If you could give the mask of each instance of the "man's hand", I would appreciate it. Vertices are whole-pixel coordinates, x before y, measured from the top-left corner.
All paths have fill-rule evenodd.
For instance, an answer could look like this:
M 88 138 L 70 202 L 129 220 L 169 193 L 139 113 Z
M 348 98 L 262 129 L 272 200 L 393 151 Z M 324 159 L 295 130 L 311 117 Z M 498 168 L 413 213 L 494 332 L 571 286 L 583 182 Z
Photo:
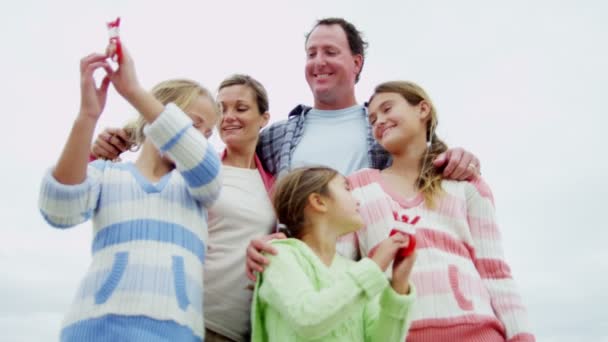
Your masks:
M 473 180 L 481 175 L 480 164 L 479 160 L 471 153 L 461 148 L 452 148 L 441 154 L 432 163 L 437 167 L 445 166 L 443 173 L 443 177 L 447 179 L 458 180 Z

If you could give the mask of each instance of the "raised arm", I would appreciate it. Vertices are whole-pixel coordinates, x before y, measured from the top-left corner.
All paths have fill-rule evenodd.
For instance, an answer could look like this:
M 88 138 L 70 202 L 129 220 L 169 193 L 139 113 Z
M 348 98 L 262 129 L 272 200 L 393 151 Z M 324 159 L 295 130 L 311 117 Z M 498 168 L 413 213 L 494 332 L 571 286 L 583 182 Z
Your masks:
M 39 199 L 39 206 L 41 213 L 48 223 L 55 227 L 62 228 L 70 227 L 85 221 L 90 218 L 96 205 L 99 194 L 99 176 L 103 167 L 103 163 L 87 168 L 91 140 L 98 120 L 105 106 L 110 79 L 107 75 L 98 88 L 92 75 L 96 69 L 103 68 L 108 74 L 112 71 L 106 61 L 107 55 L 95 53 L 83 58 L 80 63 L 80 71 L 81 101 L 79 113 L 73 125 L 64 148 L 55 167 L 44 177 L 41 187 Z
M 122 57 L 118 69 L 110 74 L 110 80 L 119 93 L 140 113 L 149 124 L 145 129 L 146 135 L 155 145 L 161 153 L 166 153 L 175 163 L 178 170 L 183 176 L 193 197 L 200 201 L 206 206 L 210 205 L 217 197 L 221 188 L 220 169 L 220 161 L 218 155 L 202 134 L 193 127 L 192 121 L 180 108 L 173 104 L 166 106 L 140 85 L 136 74 L 133 60 L 123 43 L 122 50 Z M 110 54 L 115 46 L 111 45 L 107 48 Z
M 192 121 L 180 108 L 173 104 L 169 104 L 158 118 L 144 129 L 146 135 L 159 149 L 161 153 L 165 153 L 176 163 L 176 167 L 185 180 L 192 196 L 201 202 L 204 206 L 208 206 L 216 200 L 221 188 L 221 180 L 220 175 L 221 163 L 218 155 L 202 134 L 192 126 Z
M 98 120 L 105 106 L 110 80 L 108 76 L 104 77 L 100 87 L 96 87 L 93 74 L 96 69 L 104 68 L 107 73 L 111 72 L 110 66 L 106 62 L 107 55 L 103 54 L 94 53 L 82 59 L 80 63 L 81 82 L 81 101 L 80 110 L 67 140 L 66 144 L 52 173 L 53 177 L 61 184 L 72 185 L 81 183 L 85 180 L 88 161 L 89 152 L 94 131 Z

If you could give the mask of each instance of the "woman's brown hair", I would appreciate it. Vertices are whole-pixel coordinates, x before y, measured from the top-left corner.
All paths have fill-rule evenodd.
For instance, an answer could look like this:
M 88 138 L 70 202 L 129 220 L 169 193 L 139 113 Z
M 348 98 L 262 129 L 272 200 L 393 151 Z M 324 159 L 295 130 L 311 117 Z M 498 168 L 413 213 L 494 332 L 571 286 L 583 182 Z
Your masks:
M 263 85 L 258 81 L 252 77 L 248 75 L 240 74 L 235 74 L 223 80 L 218 88 L 218 91 L 231 86 L 237 85 L 241 85 L 245 86 L 249 88 L 253 91 L 258 109 L 260 114 L 268 113 L 269 107 L 269 102 L 267 92 Z

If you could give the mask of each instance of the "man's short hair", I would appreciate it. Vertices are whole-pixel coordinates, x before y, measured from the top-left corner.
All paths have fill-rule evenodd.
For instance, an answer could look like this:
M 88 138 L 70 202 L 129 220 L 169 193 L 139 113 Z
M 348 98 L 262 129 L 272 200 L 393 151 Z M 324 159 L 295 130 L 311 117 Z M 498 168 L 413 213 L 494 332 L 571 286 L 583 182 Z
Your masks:
M 311 30 L 306 34 L 306 43 L 310 35 L 315 28 L 322 25 L 329 26 L 334 25 L 338 25 L 342 28 L 346 35 L 349 46 L 352 54 L 357 56 L 357 54 L 362 56 L 362 61 L 361 68 L 359 72 L 356 77 L 356 82 L 358 82 L 363 66 L 365 59 L 365 51 L 369 45 L 368 42 L 364 41 L 362 37 L 362 32 L 360 31 L 351 23 L 342 18 L 330 17 L 332 18 L 325 18 L 318 20 Z

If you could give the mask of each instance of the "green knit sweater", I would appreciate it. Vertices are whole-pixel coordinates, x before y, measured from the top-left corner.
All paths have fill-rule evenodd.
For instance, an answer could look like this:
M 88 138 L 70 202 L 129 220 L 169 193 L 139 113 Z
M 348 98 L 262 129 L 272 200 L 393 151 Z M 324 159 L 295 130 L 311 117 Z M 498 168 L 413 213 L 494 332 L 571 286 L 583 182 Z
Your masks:
M 296 239 L 284 239 L 271 242 L 278 251 L 276 256 L 269 255 L 270 263 L 264 273 L 258 275 L 252 306 L 252 342 L 319 341 L 380 341 L 385 342 L 404 341 L 410 324 L 409 315 L 410 307 L 415 297 L 415 288 L 410 284 L 410 295 L 399 295 L 390 287 L 385 275 L 373 261 L 367 258 L 355 262 L 336 254 L 331 266 L 326 266 L 305 243 Z

